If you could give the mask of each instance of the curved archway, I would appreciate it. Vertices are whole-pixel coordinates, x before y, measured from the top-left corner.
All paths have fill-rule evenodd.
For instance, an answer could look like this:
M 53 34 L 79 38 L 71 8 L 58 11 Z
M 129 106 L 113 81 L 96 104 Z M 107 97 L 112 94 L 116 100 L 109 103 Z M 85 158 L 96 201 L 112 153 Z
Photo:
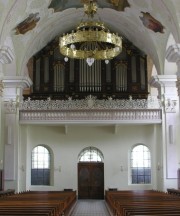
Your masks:
M 88 148 L 84 148 L 79 154 L 78 157 L 78 161 L 81 162 L 103 162 L 104 158 L 103 153 L 98 149 L 94 147 L 86 147 Z

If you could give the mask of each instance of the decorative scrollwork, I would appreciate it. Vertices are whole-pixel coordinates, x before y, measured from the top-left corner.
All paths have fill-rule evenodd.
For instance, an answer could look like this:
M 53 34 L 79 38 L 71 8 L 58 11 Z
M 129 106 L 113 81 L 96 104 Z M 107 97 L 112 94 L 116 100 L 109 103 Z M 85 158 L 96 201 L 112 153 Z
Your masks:
M 177 102 L 176 100 L 167 99 L 165 102 L 165 111 L 168 112 L 176 112 L 176 108 Z
M 149 97 L 148 100 L 144 99 L 138 99 L 134 100 L 131 98 L 128 100 L 124 99 L 122 100 L 116 99 L 118 100 L 114 100 L 110 97 L 107 99 L 102 100 L 98 100 L 95 96 L 90 95 L 84 99 L 78 100 L 72 100 L 72 97 L 67 100 L 52 100 L 49 98 L 46 100 L 32 100 L 29 98 L 26 100 L 19 103 L 19 110 L 90 110 L 88 109 L 97 110 L 101 110 L 99 109 L 107 110 L 111 109 L 115 110 L 124 109 L 159 109 L 161 108 L 161 104 L 160 100 Z

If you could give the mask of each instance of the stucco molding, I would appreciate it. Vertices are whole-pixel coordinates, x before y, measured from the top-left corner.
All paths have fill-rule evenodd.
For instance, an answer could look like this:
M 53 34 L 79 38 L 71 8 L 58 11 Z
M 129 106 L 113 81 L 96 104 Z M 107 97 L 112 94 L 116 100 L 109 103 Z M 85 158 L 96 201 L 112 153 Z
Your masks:
M 3 79 L 4 88 L 21 88 L 23 89 L 31 86 L 32 84 L 32 82 L 30 78 L 26 76 L 4 76 Z
M 3 84 L 2 80 L 0 80 L 0 96 L 2 96 L 3 92 L 4 85 Z
M 147 99 L 132 99 L 132 96 L 128 99 L 121 99 L 123 100 L 115 99 L 115 100 L 110 97 L 108 99 L 100 100 L 95 98 L 97 97 L 89 95 L 85 99 L 77 100 L 72 100 L 72 97 L 67 100 L 52 100 L 49 98 L 46 100 L 31 100 L 29 97 L 27 100 L 23 101 L 19 104 L 19 109 L 22 110 L 52 110 L 82 110 L 109 110 L 130 109 L 153 109 L 157 108 L 160 109 L 161 107 L 160 101 L 156 98 L 152 97 L 150 97 L 146 100 Z
M 40 124 L 57 125 L 66 124 L 64 125 L 73 124 L 128 124 L 160 124 L 162 121 L 161 113 L 161 109 L 150 109 L 145 110 L 81 110 L 61 111 L 31 111 L 25 110 L 20 112 L 19 118 L 20 124 Z
M 166 59 L 170 62 L 174 62 L 178 63 L 180 60 L 180 44 L 176 44 L 169 46 L 169 48 L 167 50 L 166 55 Z
M 159 88 L 164 87 L 176 87 L 177 77 L 177 75 L 155 75 L 157 76 L 152 76 L 149 82 L 149 84 L 153 87 Z
M 51 100 L 50 98 L 47 100 L 31 100 L 30 98 L 27 100 L 18 102 L 16 101 L 10 101 L 5 103 L 5 107 L 6 113 L 13 113 L 19 110 L 20 114 L 20 122 L 24 124 L 29 123 L 33 123 L 37 124 L 40 123 L 57 124 L 90 123 L 94 123 L 98 124 L 101 123 L 105 124 L 126 123 L 132 124 L 135 123 L 161 123 L 161 103 L 157 98 L 149 97 L 148 100 L 142 99 L 133 100 L 131 97 L 129 100 L 113 100 L 111 97 L 107 100 L 99 100 L 95 97 L 90 95 L 86 98 L 81 100 L 72 100 L 70 97 L 69 100 Z
M 4 47 L 0 48 L 0 63 L 5 64 L 10 64 L 14 59 L 14 55 L 11 49 L 7 46 L 2 46 Z

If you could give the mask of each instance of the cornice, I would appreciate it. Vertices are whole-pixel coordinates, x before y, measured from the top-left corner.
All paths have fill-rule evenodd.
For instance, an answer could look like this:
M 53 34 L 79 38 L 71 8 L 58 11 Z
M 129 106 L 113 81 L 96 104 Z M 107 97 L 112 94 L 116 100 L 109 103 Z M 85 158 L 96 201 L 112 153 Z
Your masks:
M 5 88 L 18 88 L 18 87 L 23 89 L 31 86 L 32 84 L 32 82 L 30 78 L 29 77 L 19 76 L 5 76 L 2 81 L 4 85 Z
M 151 78 L 149 82 L 150 85 L 157 88 L 164 87 L 176 87 L 177 77 L 177 75 L 158 75 L 151 77 Z

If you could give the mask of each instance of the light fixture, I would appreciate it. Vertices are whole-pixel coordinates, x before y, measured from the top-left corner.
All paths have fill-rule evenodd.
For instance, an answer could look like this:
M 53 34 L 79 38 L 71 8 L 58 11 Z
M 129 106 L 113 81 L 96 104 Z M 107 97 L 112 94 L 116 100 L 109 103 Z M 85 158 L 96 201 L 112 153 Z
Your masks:
M 91 66 L 95 60 L 105 60 L 105 63 L 108 64 L 110 59 L 112 59 L 118 55 L 119 55 L 122 50 L 122 39 L 117 34 L 111 33 L 109 29 L 105 26 L 103 22 L 94 20 L 94 16 L 97 11 L 97 4 L 91 0 L 89 2 L 84 4 L 84 12 L 89 18 L 85 21 L 81 21 L 79 25 L 77 26 L 76 30 L 72 30 L 72 32 L 68 34 L 64 34 L 59 41 L 60 50 L 61 54 L 65 56 L 65 60 L 67 63 L 68 58 L 79 59 L 85 59 L 88 65 Z

